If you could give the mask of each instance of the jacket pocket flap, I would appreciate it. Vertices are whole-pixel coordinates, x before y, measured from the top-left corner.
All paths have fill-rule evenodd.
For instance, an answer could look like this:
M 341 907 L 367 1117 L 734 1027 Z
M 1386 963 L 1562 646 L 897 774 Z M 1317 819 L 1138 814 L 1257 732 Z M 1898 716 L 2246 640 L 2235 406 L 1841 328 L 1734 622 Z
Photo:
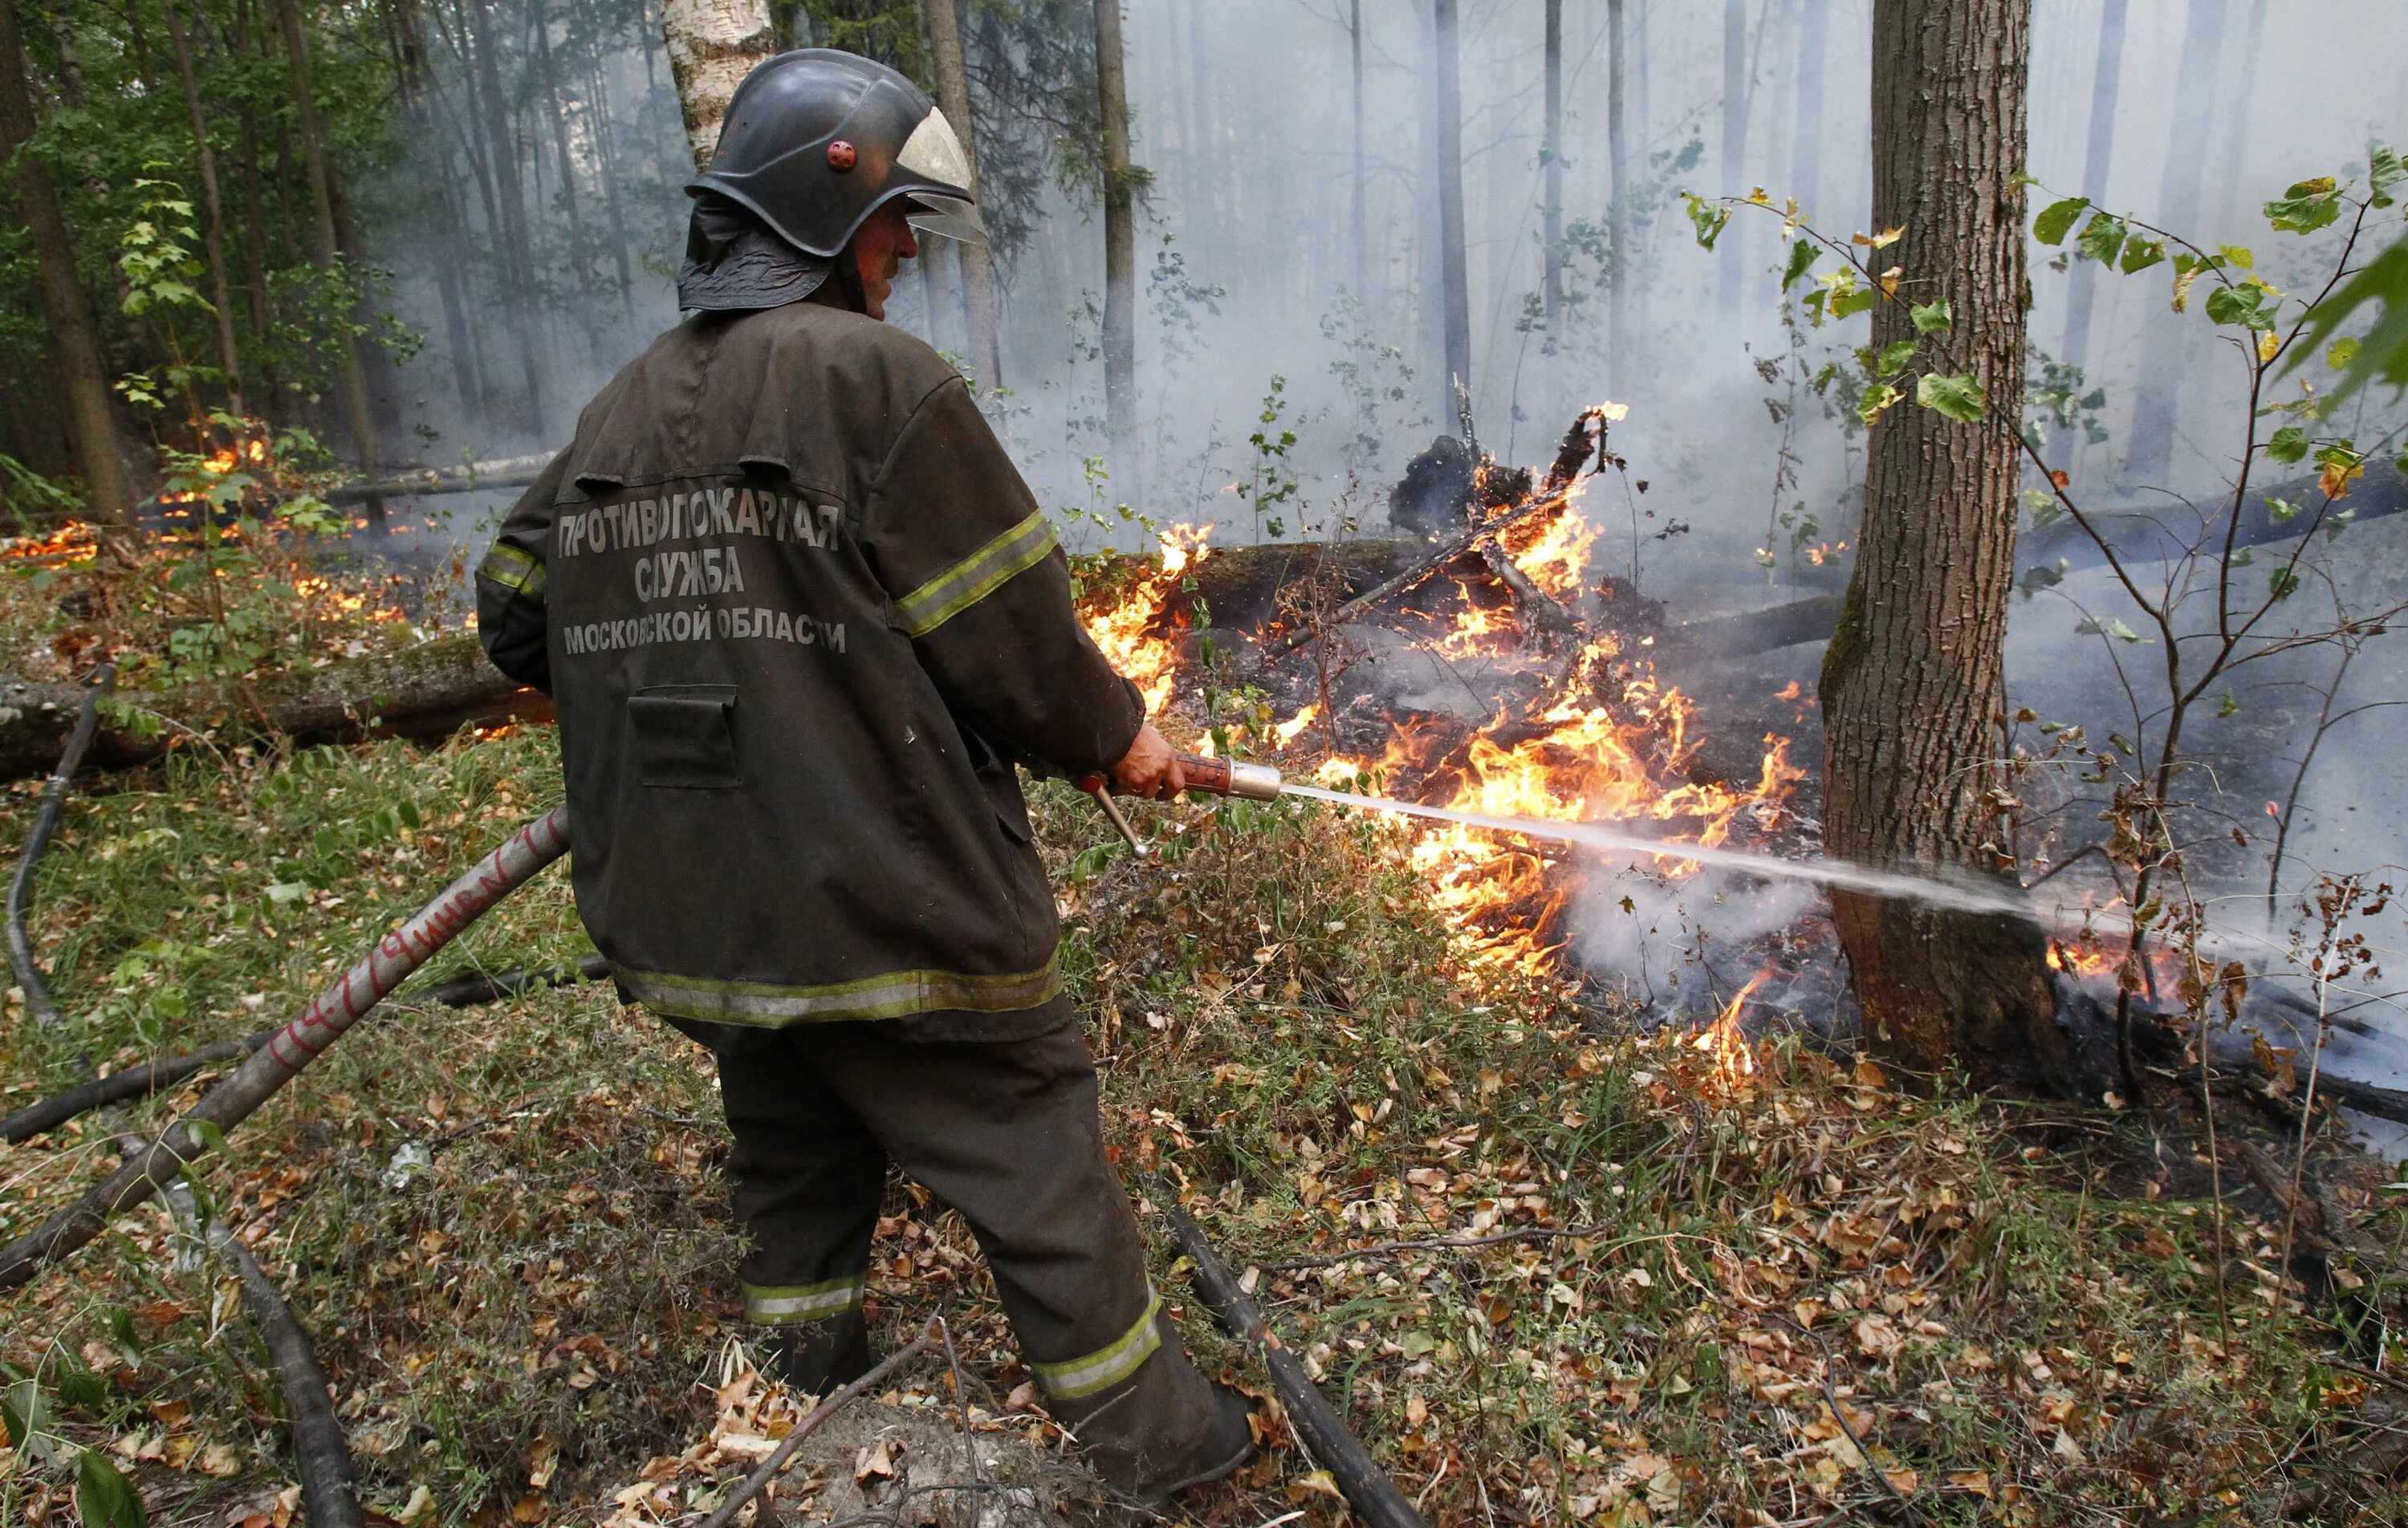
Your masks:
M 672 685 L 638 690 L 628 700 L 628 715 L 639 783 L 647 787 L 675 789 L 727 789 L 741 786 L 733 734 L 733 714 L 738 701 L 734 686 Z

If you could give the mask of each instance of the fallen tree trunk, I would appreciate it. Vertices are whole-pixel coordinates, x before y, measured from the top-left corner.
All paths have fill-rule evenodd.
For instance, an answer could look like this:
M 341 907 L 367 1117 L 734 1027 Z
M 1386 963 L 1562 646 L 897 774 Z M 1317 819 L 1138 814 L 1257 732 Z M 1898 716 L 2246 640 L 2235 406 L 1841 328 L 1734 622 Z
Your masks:
M 341 661 L 313 669 L 155 692 L 122 693 L 103 709 L 88 762 L 108 768 L 150 763 L 196 736 L 280 735 L 308 740 L 343 740 L 380 735 L 442 736 L 469 721 L 549 718 L 549 698 L 521 688 L 491 666 L 473 635 L 437 638 L 402 650 Z M 0 779 L 50 772 L 85 696 L 83 686 L 0 678 Z
M 555 454 L 548 452 L 475 463 L 454 469 L 425 469 L 399 472 L 388 477 L 337 485 L 319 495 L 329 503 L 363 502 L 371 498 L 404 497 L 528 486 L 538 478 Z

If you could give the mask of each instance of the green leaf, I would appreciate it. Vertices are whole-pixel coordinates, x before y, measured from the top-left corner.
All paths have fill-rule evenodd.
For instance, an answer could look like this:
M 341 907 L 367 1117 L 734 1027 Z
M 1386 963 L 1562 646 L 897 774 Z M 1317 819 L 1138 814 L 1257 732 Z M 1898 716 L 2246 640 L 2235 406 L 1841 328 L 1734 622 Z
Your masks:
M 2077 242 L 2083 256 L 2107 264 L 2114 262 L 2128 234 L 2128 228 L 2124 221 L 2111 214 L 2100 212 L 2093 216 L 2084 227 Z
M 2062 583 L 2068 564 L 2066 559 L 2059 559 L 2054 566 L 2033 564 L 2026 569 L 2017 585 L 2025 600 L 2032 599 L 2039 593 Z
M 1683 193 L 1698 243 L 1703 249 L 1711 251 L 1731 215 L 1730 209 L 1692 193 Z
M 10 1447 L 21 1451 L 27 1450 L 29 1442 L 47 1431 L 48 1416 L 46 1403 L 36 1380 L 28 1378 L 18 1381 L 0 1392 L 0 1425 L 5 1425 Z
M 2227 690 L 2222 696 L 2217 714 L 2221 718 L 2229 718 L 2238 713 L 2240 708 L 2231 691 Z
M 2227 568 L 2241 568 L 2254 565 L 2255 557 L 2254 549 L 2241 548 L 2233 552 L 2227 560 Z
M 56 1368 L 53 1382 L 61 1402 L 67 1407 L 81 1410 L 97 1410 L 107 1404 L 108 1393 L 106 1383 L 74 1355 L 62 1351 Z
M 2134 236 L 2126 245 L 2119 266 L 2121 272 L 2128 275 L 2133 274 L 2163 262 L 2167 258 L 2163 241 Z
M 2227 264 L 2245 269 L 2254 269 L 2254 252 L 2247 247 L 2226 244 L 2218 247 L 2220 256 Z
M 2330 177 L 2321 177 L 2290 185 L 2283 197 L 2265 203 L 2264 211 L 2274 229 L 2304 235 L 2328 226 L 2337 220 L 2342 206 L 2338 183 Z
M 2286 425 L 2277 430 L 2267 443 L 2266 451 L 2271 460 L 2286 464 L 2300 463 L 2306 455 L 2310 444 L 2303 427 L 2296 425 Z
M 1871 289 L 1861 289 L 1856 291 L 1842 293 L 1835 293 L 1829 305 L 1830 316 L 1835 319 L 1844 319 L 1870 309 L 1877 300 L 1877 293 Z
M 2053 247 L 2061 244 L 2079 214 L 2091 206 L 2087 198 L 2076 197 L 2057 201 L 2042 210 L 2033 221 L 2033 236 L 2041 242 Z
M 2273 600 L 2279 603 L 2288 598 L 2299 587 L 2300 579 L 2293 570 L 2286 566 L 2274 569 L 2270 576 L 2270 592 Z
M 1878 375 L 1885 378 L 1895 375 L 1905 368 L 1914 359 L 1919 341 L 1913 338 L 1898 340 L 1880 351 L 1876 367 Z
M 1858 413 L 1861 421 L 1869 425 L 1874 422 L 1882 413 L 1900 400 L 1904 394 L 1896 385 L 1885 382 L 1868 390 L 1858 403 Z
M 2368 173 L 2371 206 L 2380 208 L 2394 205 L 2389 192 L 2408 172 L 2403 166 L 2400 155 L 2386 144 L 2371 148 Z
M 2279 526 L 2286 524 L 2298 517 L 2301 510 L 2300 507 L 2283 498 L 2270 497 L 2265 500 L 2268 507 L 2270 521 L 2272 525 Z
M 144 1512 L 140 1497 L 129 1481 L 95 1449 L 84 1449 L 79 1455 L 75 1500 L 83 1528 L 144 1528 Z
M 1818 258 L 1819 250 L 1813 239 L 1801 235 L 1795 237 L 1781 284 L 1784 292 L 1806 275 Z
M 423 825 L 420 812 L 413 803 L 406 799 L 398 802 L 396 809 L 401 821 L 414 831 Z
M 2345 336 L 2333 341 L 2326 352 L 2327 364 L 2333 370 L 2346 371 L 2354 361 L 2360 348 L 2361 341 L 2356 337 Z
M 2274 326 L 2279 301 L 2263 288 L 2252 283 L 2216 289 L 2207 298 L 2206 310 L 2212 321 L 2221 325 L 2238 325 L 2253 331 L 2271 331 Z
M 1976 423 L 1983 418 L 1986 406 L 1986 395 L 1973 378 L 1966 375 L 1949 376 L 1928 374 L 1918 378 L 1915 397 L 1918 404 L 1960 422 Z
M 1949 331 L 1953 323 L 1953 309 L 1949 299 L 1942 298 L 1928 304 L 1914 306 L 1910 309 L 1914 324 L 1918 336 Z
M 2338 403 L 2370 381 L 2385 381 L 2396 391 L 2408 386 L 2408 238 L 2402 238 L 2382 252 L 2337 291 L 2307 310 L 2302 336 L 2309 343 L 2296 348 L 2286 373 L 2301 362 L 2309 350 L 2337 337 L 2337 331 L 2366 307 L 2375 308 L 2376 317 L 2327 403 Z

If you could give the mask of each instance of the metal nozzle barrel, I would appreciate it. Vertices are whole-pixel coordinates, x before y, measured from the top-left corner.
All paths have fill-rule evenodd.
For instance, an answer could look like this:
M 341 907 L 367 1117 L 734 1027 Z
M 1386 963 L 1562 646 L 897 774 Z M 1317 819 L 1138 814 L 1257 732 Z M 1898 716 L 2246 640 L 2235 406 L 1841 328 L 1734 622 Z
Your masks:
M 1275 768 L 1260 764 L 1181 754 L 1179 759 L 1187 790 L 1253 800 L 1277 800 L 1282 796 L 1282 778 Z

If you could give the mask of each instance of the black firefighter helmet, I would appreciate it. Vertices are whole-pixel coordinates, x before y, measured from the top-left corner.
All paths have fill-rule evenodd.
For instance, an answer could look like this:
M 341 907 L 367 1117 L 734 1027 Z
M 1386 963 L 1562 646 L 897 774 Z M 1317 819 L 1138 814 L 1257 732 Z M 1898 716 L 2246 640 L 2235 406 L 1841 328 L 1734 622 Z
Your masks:
M 819 259 L 834 259 L 870 213 L 899 197 L 911 199 L 910 221 L 920 232 L 981 243 L 985 236 L 970 187 L 968 161 L 953 127 L 925 93 L 903 75 L 873 61 L 836 50 L 810 49 L 781 53 L 754 67 L 733 94 L 711 163 L 685 190 L 698 198 L 714 192 L 752 213 L 785 242 Z
M 678 275 L 679 306 L 685 310 L 752 310 L 803 300 L 832 278 L 851 307 L 859 307 L 857 276 L 837 258 L 872 211 L 899 198 L 909 198 L 909 220 L 920 233 L 983 243 L 984 229 L 969 186 L 969 162 L 952 125 L 923 91 L 891 68 L 839 50 L 810 49 L 781 53 L 754 67 L 732 97 L 711 164 L 685 188 L 695 200 L 684 262 Z

